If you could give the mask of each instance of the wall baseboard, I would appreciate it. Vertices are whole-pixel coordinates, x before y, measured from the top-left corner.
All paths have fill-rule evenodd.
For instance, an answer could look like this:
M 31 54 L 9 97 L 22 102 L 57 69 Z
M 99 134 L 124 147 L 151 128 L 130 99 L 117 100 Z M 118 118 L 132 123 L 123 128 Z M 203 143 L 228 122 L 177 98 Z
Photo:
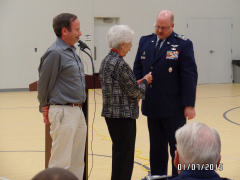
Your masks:
M 14 88 L 12 89 L 0 89 L 0 92 L 18 92 L 25 91 L 29 91 L 29 88 Z

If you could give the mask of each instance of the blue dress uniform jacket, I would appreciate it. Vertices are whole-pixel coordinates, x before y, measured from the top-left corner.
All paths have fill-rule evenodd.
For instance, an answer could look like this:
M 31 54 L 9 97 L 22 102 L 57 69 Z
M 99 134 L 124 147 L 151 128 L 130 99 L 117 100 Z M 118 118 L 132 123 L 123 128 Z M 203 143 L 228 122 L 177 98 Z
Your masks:
M 133 70 L 135 75 L 137 79 L 141 79 L 145 75 L 150 72 L 152 72 L 153 80 L 147 89 L 146 93 L 145 98 L 142 103 L 142 113 L 149 117 L 155 118 L 170 117 L 177 114 L 173 113 L 182 113 L 186 105 L 194 107 L 195 103 L 197 79 L 198 75 L 194 56 L 193 45 L 191 41 L 173 32 L 164 42 L 158 54 L 154 57 L 154 53 L 157 41 L 157 35 L 153 34 L 146 36 L 141 37 L 135 61 Z

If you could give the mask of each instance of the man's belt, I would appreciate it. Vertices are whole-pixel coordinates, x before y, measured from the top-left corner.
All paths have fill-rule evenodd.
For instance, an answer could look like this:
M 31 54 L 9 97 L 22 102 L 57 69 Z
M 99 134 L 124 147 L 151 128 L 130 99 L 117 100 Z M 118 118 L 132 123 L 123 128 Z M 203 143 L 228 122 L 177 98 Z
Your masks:
M 82 107 L 82 104 L 70 103 L 69 103 L 65 105 L 69 105 L 73 107 L 75 106 L 80 107 Z
M 70 103 L 66 103 L 68 104 L 52 104 L 55 105 L 68 105 L 73 107 L 77 106 L 78 107 L 82 107 L 82 104 Z

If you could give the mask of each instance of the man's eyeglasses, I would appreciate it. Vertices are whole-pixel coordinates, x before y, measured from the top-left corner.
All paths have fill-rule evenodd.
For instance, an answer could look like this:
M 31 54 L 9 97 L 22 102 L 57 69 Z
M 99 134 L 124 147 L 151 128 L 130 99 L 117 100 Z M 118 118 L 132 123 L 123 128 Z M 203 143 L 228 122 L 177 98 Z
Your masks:
M 155 29 L 164 31 L 168 30 L 171 26 L 164 27 L 156 25 L 154 25 Z

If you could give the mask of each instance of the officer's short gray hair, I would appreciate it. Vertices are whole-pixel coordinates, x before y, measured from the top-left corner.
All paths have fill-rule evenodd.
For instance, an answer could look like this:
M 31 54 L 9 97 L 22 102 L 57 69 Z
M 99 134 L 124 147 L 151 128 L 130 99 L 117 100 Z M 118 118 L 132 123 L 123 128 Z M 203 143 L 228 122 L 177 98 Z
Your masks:
M 107 40 L 110 48 L 113 48 L 118 49 L 120 47 L 121 43 L 128 43 L 132 42 L 133 38 L 134 32 L 129 26 L 125 25 L 113 25 L 109 30 L 107 34 Z
M 211 128 L 204 124 L 199 122 L 193 122 L 185 125 L 179 129 L 177 130 L 175 135 L 177 143 L 177 149 L 179 153 L 179 156 L 181 156 L 183 161 L 187 164 L 201 164 L 199 165 L 207 164 L 211 164 L 216 165 L 220 157 L 221 145 L 220 137 L 218 133 L 215 129 Z

